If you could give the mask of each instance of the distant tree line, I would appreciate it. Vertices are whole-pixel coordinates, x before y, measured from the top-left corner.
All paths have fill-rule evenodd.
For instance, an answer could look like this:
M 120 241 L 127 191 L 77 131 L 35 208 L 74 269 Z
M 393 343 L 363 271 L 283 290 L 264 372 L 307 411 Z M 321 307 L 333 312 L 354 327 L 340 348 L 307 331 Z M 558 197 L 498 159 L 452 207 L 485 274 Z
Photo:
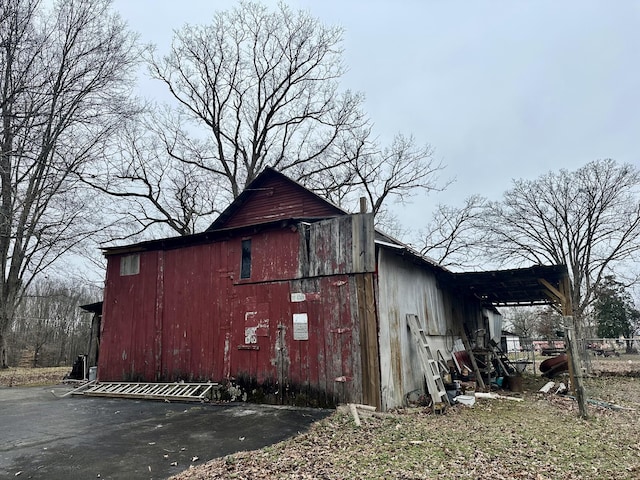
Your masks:
M 28 367 L 41 367 L 71 365 L 78 355 L 87 354 L 92 316 L 78 307 L 95 301 L 100 298 L 100 291 L 90 291 L 86 286 L 75 283 L 65 284 L 61 281 L 45 279 L 34 282 L 25 295 L 16 312 L 13 323 L 9 331 L 9 336 L 11 347 L 8 359 L 10 365 Z
M 639 345 L 634 345 L 633 339 L 640 336 L 640 312 L 624 285 L 612 276 L 607 276 L 596 292 L 593 306 L 583 328 L 584 338 L 588 340 L 599 339 L 608 339 L 617 340 L 624 337 L 627 352 L 636 351 Z M 543 339 L 551 341 L 560 338 L 564 335 L 563 317 L 551 307 L 512 307 L 504 309 L 503 314 L 506 321 L 506 328 L 515 334 L 522 337 Z

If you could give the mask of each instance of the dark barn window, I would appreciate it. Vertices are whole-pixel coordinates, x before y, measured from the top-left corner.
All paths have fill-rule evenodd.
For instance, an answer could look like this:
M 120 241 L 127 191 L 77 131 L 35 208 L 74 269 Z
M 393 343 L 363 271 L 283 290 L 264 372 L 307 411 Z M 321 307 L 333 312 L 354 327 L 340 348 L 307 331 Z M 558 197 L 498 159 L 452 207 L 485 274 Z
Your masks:
M 243 279 L 250 278 L 251 274 L 251 239 L 247 239 L 242 241 L 242 250 L 241 267 L 241 271 L 240 278 Z

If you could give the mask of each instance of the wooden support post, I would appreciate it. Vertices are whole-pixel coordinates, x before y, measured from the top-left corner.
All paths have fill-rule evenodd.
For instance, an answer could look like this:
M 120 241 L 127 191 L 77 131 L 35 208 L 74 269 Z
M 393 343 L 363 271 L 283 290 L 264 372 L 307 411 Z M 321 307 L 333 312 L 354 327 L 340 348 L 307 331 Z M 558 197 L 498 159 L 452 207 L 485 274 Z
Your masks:
M 573 318 L 572 316 L 564 316 L 565 339 L 571 385 L 578 404 L 580 417 L 584 419 L 588 418 L 583 382 L 581 362 L 577 342 Z
M 565 343 L 571 386 L 576 398 L 578 404 L 580 417 L 584 419 L 588 418 L 586 403 L 586 397 L 583 384 L 582 363 L 578 347 L 574 323 L 570 279 L 566 273 L 560 282 L 557 289 L 555 288 L 546 281 L 541 280 L 541 282 L 560 302 L 563 316 L 565 332 Z
M 379 353 L 377 331 L 377 320 L 375 306 L 374 283 L 373 274 L 369 273 L 355 275 L 355 279 L 357 291 L 358 311 L 358 317 L 360 321 L 360 349 L 362 369 L 362 401 L 381 409 L 382 405 L 381 395 Z
M 463 327 L 461 328 L 460 335 L 464 346 L 469 355 L 470 360 L 476 376 L 476 380 L 478 387 L 481 391 L 486 391 L 486 386 L 483 380 L 474 355 L 470 344 L 466 334 Z

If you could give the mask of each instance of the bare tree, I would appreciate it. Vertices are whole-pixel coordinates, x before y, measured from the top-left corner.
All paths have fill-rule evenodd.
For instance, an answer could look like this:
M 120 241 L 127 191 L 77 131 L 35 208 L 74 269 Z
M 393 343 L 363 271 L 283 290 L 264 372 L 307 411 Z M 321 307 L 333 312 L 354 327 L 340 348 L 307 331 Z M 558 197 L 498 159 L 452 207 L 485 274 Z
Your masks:
M 401 226 L 389 209 L 390 201 L 405 206 L 418 191 L 427 192 L 445 189 L 449 182 L 440 182 L 439 175 L 444 168 L 443 164 L 434 157 L 433 148 L 428 144 L 420 146 L 416 144 L 414 137 L 396 134 L 389 146 L 381 147 L 376 139 L 372 139 L 371 129 L 367 128 L 357 131 L 341 140 L 334 149 L 340 161 L 340 168 L 325 168 L 320 176 L 297 171 L 297 177 L 306 186 L 344 209 L 353 211 L 358 209 L 359 198 L 363 197 L 367 200 L 368 208 L 376 215 L 376 225 L 397 236 L 407 235 L 407 230 Z
M 107 138 L 117 127 L 128 107 L 127 98 L 136 57 L 135 41 L 121 20 L 109 11 L 110 2 L 106 0 L 73 0 L 57 2 L 53 5 L 35 0 L 5 0 L 0 3 L 0 112 L 2 127 L 0 134 L 0 270 L 0 367 L 7 367 L 7 349 L 6 334 L 24 292 L 35 277 L 94 231 L 95 195 L 90 195 L 78 180 L 78 176 L 90 172 L 92 158 L 101 154 Z
M 622 165 L 610 160 L 592 161 L 574 172 L 563 170 L 557 173 L 548 173 L 533 181 L 517 180 L 505 194 L 503 201 L 489 204 L 484 226 L 488 242 L 493 248 L 487 253 L 504 262 L 532 262 L 536 264 L 566 264 L 572 281 L 571 296 L 574 315 L 579 326 L 593 300 L 595 290 L 609 272 L 636 266 L 640 251 L 640 173 L 637 168 L 627 164 Z
M 346 190 L 353 189 L 364 194 L 371 206 L 373 213 L 381 212 L 385 203 L 391 199 L 403 205 L 420 190 L 427 191 L 442 190 L 447 184 L 440 184 L 438 175 L 444 168 L 443 164 L 435 159 L 433 149 L 429 144 L 421 146 L 416 144 L 414 137 L 396 133 L 391 144 L 385 147 L 380 147 L 377 141 L 371 141 L 366 137 L 362 139 L 356 139 L 350 147 L 353 151 L 344 151 L 342 156 L 347 162 L 347 170 L 350 180 L 335 190 Z M 334 192 L 328 189 L 326 194 L 330 199 Z
M 465 199 L 463 206 L 459 208 L 439 204 L 432 215 L 432 219 L 421 233 L 421 253 L 432 258 L 442 265 L 449 267 L 466 267 L 477 266 L 484 257 L 483 250 L 484 246 L 484 236 L 482 232 L 482 222 L 487 201 L 478 195 L 474 195 Z
M 87 352 L 88 339 L 90 332 L 90 319 L 80 310 L 79 306 L 93 301 L 101 295 L 98 290 L 92 292 L 84 285 L 50 278 L 35 280 L 23 296 L 23 300 L 17 309 L 10 333 L 12 343 L 17 351 L 12 352 L 13 362 L 29 360 L 30 365 L 34 367 L 45 366 L 70 365 L 72 360 L 78 355 Z
M 550 344 L 554 340 L 559 338 L 564 334 L 562 314 L 552 307 L 547 307 L 538 311 L 538 318 L 535 330 L 540 337 L 548 340 Z
M 267 165 L 284 172 L 322 157 L 329 157 L 334 146 L 341 137 L 365 122 L 359 109 L 362 99 L 361 95 L 340 91 L 338 81 L 344 71 L 341 59 L 342 29 L 335 27 L 327 27 L 304 11 L 294 12 L 282 3 L 274 13 L 257 3 L 242 2 L 234 9 L 217 13 L 212 23 L 206 26 L 186 26 L 176 34 L 169 54 L 161 59 L 152 54 L 149 63 L 152 76 L 164 83 L 182 110 L 192 119 L 192 130 L 198 129 L 205 136 L 201 143 L 200 155 L 183 157 L 178 148 L 169 153 L 181 161 L 214 173 L 222 179 L 225 191 L 234 199 Z M 320 163 L 305 169 L 306 173 L 316 173 L 329 167 Z
M 362 94 L 339 90 L 339 81 L 344 71 L 342 63 L 342 29 L 324 25 L 304 11 L 292 11 L 282 3 L 275 12 L 257 3 L 241 2 L 234 9 L 217 13 L 211 24 L 203 26 L 187 25 L 176 34 L 168 54 L 160 57 L 151 50 L 148 58 L 151 76 L 165 85 L 173 98 L 173 107 L 145 119 L 141 128 L 132 127 L 117 149 L 118 153 L 101 175 L 88 181 L 102 191 L 125 200 L 118 204 L 132 216 L 133 234 L 160 224 L 181 235 L 194 233 L 234 198 L 267 166 L 273 167 L 345 209 L 353 208 L 362 194 L 367 197 L 379 223 L 397 230 L 397 223 L 382 206 L 392 198 L 403 203 L 418 189 L 437 189 L 437 174 L 443 166 L 434 160 L 431 146 L 417 146 L 413 138 L 397 135 L 390 146 L 382 148 L 372 136 L 370 125 L 361 110 Z
M 508 326 L 513 329 L 513 333 L 521 337 L 532 337 L 539 332 L 540 320 L 542 313 L 542 309 L 539 307 L 502 307 L 500 310 Z
M 93 188 L 120 200 L 111 205 L 107 210 L 116 218 L 121 218 L 123 231 L 109 240 L 122 239 L 138 235 L 156 226 L 155 233 L 176 233 L 180 235 L 189 235 L 203 229 L 211 223 L 213 215 L 220 212 L 218 204 L 224 203 L 225 197 L 218 194 L 220 180 L 215 173 L 197 166 L 197 161 L 182 162 L 182 158 L 197 159 L 201 153 L 200 146 L 186 136 L 180 116 L 168 110 L 148 112 L 133 119 L 114 141 L 111 154 L 104 158 L 103 168 L 91 177 L 84 176 L 83 180 Z

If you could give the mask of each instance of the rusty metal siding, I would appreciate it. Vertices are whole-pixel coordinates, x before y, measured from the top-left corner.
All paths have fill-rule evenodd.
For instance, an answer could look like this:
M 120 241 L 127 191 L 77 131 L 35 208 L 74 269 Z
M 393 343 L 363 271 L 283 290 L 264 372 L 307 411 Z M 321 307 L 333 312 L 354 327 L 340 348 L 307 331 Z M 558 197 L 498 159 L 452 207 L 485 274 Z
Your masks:
M 332 217 L 336 216 L 336 208 L 320 199 L 310 192 L 298 185 L 289 181 L 284 181 L 278 177 L 268 177 L 256 190 L 252 191 L 251 195 L 241 209 L 235 212 L 224 224 L 224 228 L 252 225 L 281 219 L 300 218 L 313 218 Z

